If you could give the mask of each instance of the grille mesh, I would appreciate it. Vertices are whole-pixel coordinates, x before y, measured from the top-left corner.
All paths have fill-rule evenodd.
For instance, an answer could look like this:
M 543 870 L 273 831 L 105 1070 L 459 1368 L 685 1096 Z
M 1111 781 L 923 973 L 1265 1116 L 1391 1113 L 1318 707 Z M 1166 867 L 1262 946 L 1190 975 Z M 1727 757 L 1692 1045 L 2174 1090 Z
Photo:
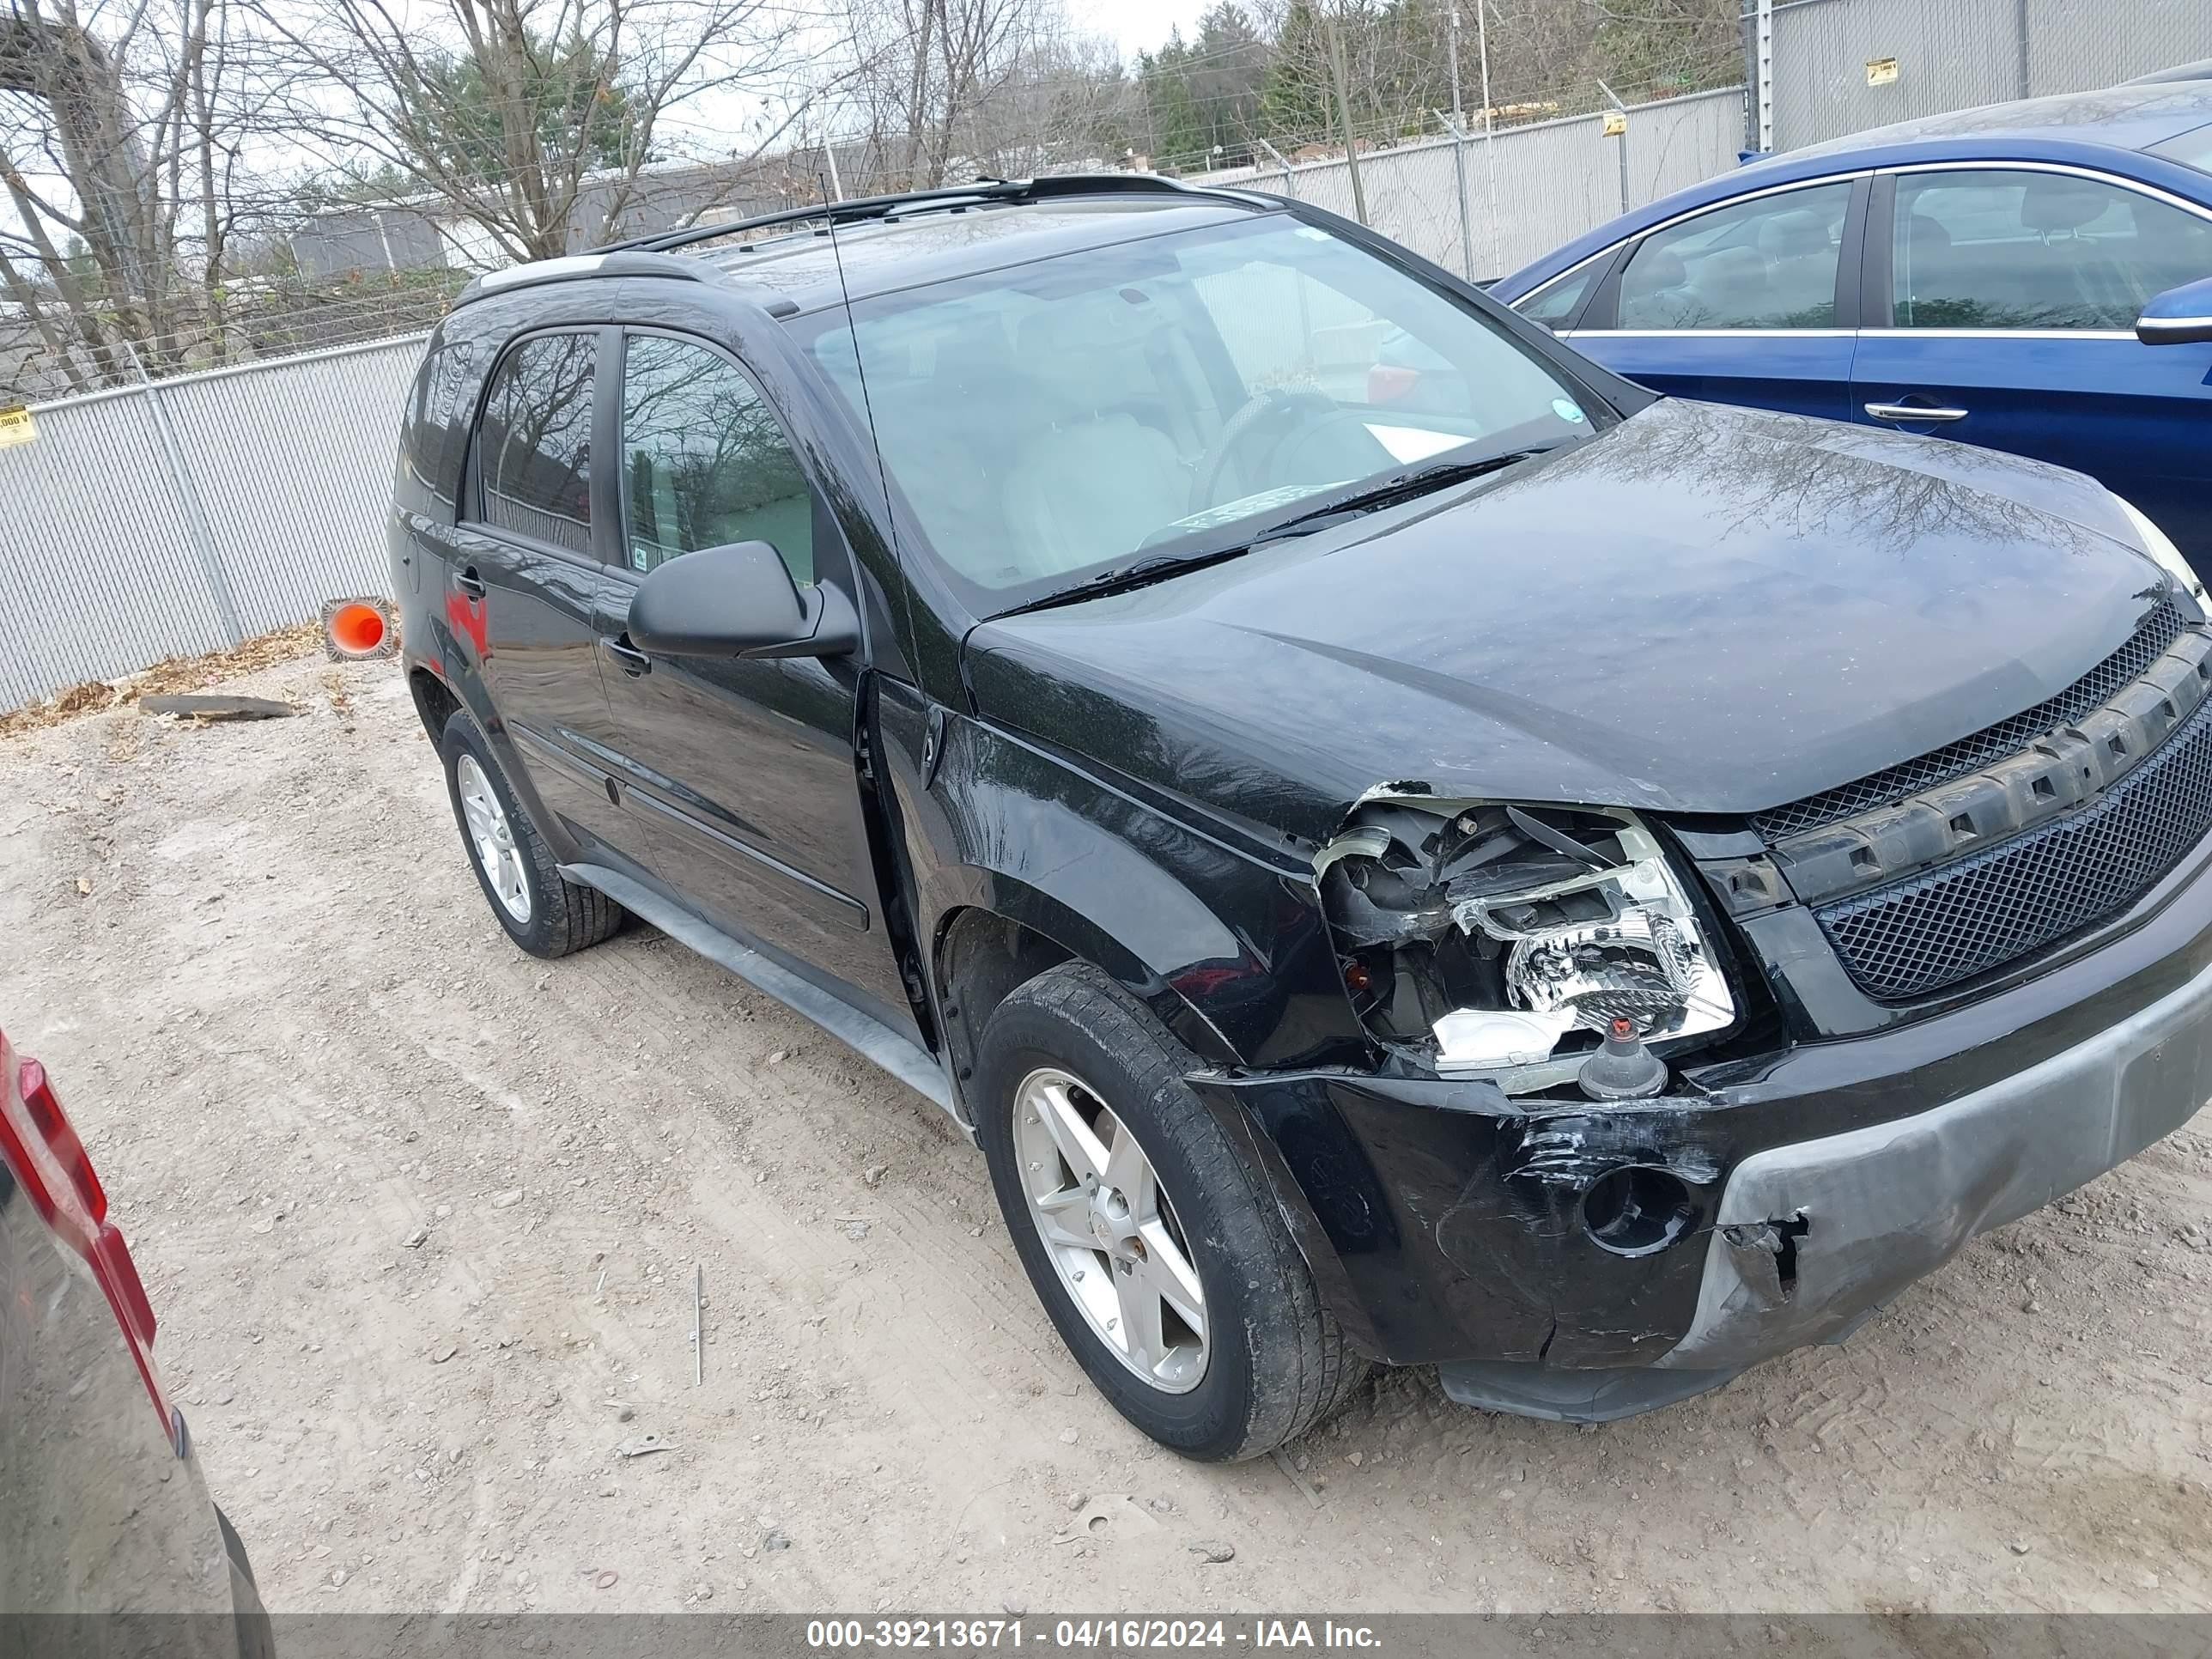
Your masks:
M 2212 827 L 2212 700 L 2208 700 L 2164 744 L 2091 805 L 1976 856 L 1819 910 L 1816 916 L 1852 979 L 1874 998 L 1893 1000 L 1923 995 L 2008 963 L 2113 914 L 2158 880 Z
M 2077 720 L 2137 678 L 2173 643 L 2187 623 L 2171 601 L 2162 601 L 2143 621 L 2129 641 L 2064 691 L 2039 705 L 1922 757 L 1858 781 L 1754 816 L 1753 825 L 1770 845 L 1808 830 L 1881 806 L 1969 773 L 2026 747 L 2054 727 Z

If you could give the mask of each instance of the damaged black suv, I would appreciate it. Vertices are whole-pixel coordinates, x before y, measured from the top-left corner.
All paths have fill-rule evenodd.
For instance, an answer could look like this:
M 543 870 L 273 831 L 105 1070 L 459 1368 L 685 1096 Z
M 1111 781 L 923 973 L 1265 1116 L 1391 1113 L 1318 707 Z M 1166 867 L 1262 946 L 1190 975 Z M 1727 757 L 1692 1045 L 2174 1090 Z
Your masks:
M 434 335 L 407 418 L 390 533 L 410 679 L 493 915 L 526 951 L 559 957 L 640 916 L 806 1013 L 945 1108 L 982 1146 L 1015 1249 L 1073 1353 L 1133 1423 L 1194 1457 L 1251 1456 L 1312 1425 L 1376 1363 L 1436 1364 L 1455 1400 L 1581 1420 L 1649 1409 L 1852 1326 L 1971 1238 L 2103 1172 L 2189 1118 L 2212 1079 L 2212 643 L 2202 592 L 2157 527 L 2087 477 L 1952 443 L 1652 396 L 1611 376 L 1441 270 L 1310 206 L 1127 177 L 994 183 L 704 228 L 479 279 Z

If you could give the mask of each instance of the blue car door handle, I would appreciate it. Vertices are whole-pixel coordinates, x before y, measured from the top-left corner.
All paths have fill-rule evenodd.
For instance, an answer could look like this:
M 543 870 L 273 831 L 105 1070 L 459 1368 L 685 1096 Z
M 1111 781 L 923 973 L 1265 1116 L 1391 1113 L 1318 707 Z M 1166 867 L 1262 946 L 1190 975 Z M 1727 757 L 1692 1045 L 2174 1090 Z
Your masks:
M 1904 423 L 1917 422 L 1947 422 L 1964 419 L 1970 412 L 1966 409 L 1893 403 L 1870 402 L 1863 406 L 1867 415 L 1874 420 Z

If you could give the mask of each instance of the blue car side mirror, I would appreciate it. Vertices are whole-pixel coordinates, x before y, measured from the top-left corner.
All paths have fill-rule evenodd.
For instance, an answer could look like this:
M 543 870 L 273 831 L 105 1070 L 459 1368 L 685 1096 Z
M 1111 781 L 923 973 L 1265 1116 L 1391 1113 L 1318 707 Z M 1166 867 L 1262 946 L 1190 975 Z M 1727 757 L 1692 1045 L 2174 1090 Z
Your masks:
M 2212 276 L 2172 288 L 2151 298 L 2136 323 L 2136 337 L 2147 345 L 2212 343 Z

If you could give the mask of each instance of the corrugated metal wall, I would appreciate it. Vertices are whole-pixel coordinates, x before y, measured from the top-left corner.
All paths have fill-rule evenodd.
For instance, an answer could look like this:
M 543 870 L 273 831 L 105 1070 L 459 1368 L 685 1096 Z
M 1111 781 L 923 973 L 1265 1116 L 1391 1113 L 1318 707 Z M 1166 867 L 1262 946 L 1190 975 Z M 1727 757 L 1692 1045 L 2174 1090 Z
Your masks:
M 388 589 L 383 532 L 399 416 L 424 338 L 418 336 L 186 376 L 34 407 L 35 439 L 0 452 L 0 708 L 17 707 L 83 681 L 135 672 L 165 657 L 222 648 L 246 635 L 313 618 L 325 598 Z

